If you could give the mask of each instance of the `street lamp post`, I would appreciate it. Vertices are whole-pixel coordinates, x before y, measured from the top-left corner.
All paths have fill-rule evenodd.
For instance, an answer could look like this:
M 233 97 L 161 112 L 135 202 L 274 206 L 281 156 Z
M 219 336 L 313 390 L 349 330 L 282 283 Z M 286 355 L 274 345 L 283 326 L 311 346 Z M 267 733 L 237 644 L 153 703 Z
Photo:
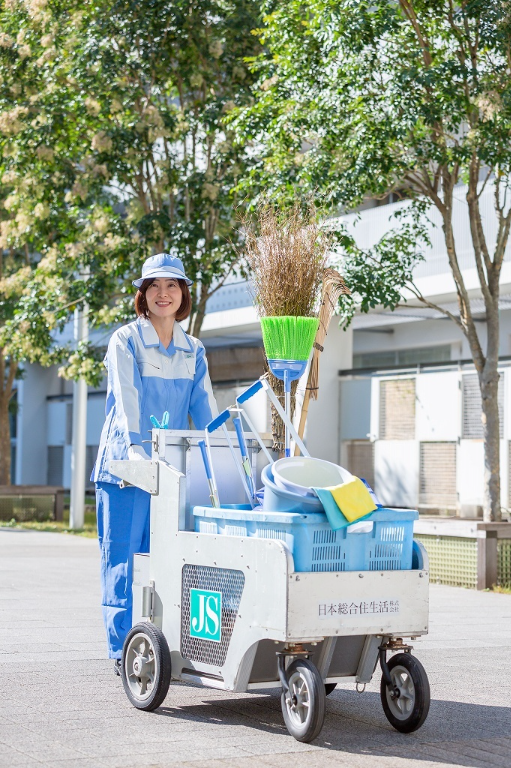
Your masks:
M 87 384 L 83 379 L 73 382 L 72 442 L 71 469 L 70 525 L 71 529 L 82 529 L 84 524 L 86 453 L 87 400 Z M 74 317 L 74 337 L 77 347 L 80 342 L 88 340 L 88 305 L 84 303 L 82 307 L 76 307 Z

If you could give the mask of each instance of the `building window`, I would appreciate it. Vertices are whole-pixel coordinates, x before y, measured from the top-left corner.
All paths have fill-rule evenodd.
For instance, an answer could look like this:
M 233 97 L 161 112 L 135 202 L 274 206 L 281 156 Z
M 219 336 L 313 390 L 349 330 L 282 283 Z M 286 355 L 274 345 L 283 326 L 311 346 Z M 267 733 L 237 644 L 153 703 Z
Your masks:
M 436 508 L 455 508 L 457 502 L 456 479 L 456 442 L 425 442 L 420 444 L 420 481 L 419 502 L 421 506 Z
M 51 486 L 63 486 L 63 472 L 64 450 L 64 446 L 48 446 L 48 452 L 47 456 L 48 460 L 47 469 L 47 484 Z
M 380 420 L 379 438 L 385 440 L 415 440 L 415 378 L 401 378 L 399 379 L 380 381 Z
M 374 443 L 367 440 L 352 440 L 345 443 L 346 449 L 346 458 L 347 468 L 351 473 L 357 477 L 364 478 L 373 489 L 375 484 L 374 473 Z
M 443 362 L 447 362 L 451 360 L 451 344 L 419 348 L 363 353 L 355 353 L 353 356 L 353 368 L 368 368 L 375 369 L 396 366 L 410 366 L 420 364 Z

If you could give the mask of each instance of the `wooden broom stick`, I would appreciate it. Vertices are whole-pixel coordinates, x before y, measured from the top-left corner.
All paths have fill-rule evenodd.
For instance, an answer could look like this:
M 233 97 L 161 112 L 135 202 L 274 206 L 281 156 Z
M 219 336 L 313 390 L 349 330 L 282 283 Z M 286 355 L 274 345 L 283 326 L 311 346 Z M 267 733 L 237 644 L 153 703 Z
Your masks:
M 327 268 L 324 273 L 322 288 L 322 295 L 319 316 L 319 325 L 313 348 L 313 355 L 310 367 L 299 423 L 298 434 L 303 440 L 310 399 L 317 399 L 319 387 L 319 357 L 327 334 L 330 321 L 334 313 L 340 295 L 350 293 L 341 275 L 335 269 Z M 299 455 L 299 451 L 296 446 L 294 455 Z

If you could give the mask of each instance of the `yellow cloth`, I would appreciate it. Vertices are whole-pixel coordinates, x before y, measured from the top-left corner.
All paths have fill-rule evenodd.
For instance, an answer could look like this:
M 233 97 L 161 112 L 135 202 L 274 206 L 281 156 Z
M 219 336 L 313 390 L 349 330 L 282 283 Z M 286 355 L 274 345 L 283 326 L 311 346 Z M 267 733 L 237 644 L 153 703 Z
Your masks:
M 343 484 L 337 486 L 326 488 L 330 492 L 337 505 L 348 521 L 353 522 L 367 515 L 377 509 L 366 486 L 359 478 L 353 476 L 353 479 Z

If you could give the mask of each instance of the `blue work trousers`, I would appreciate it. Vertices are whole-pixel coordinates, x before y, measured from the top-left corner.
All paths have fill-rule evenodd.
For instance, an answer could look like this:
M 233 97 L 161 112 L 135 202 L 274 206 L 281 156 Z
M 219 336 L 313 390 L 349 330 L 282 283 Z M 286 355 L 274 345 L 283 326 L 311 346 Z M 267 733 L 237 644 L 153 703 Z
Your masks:
M 108 651 L 109 658 L 120 659 L 125 638 L 132 625 L 132 585 L 133 557 L 135 553 L 147 553 L 149 549 L 149 524 L 150 494 L 135 487 L 121 488 L 115 483 L 96 483 L 96 500 L 98 535 L 101 553 L 101 578 L 103 618 L 107 635 Z

